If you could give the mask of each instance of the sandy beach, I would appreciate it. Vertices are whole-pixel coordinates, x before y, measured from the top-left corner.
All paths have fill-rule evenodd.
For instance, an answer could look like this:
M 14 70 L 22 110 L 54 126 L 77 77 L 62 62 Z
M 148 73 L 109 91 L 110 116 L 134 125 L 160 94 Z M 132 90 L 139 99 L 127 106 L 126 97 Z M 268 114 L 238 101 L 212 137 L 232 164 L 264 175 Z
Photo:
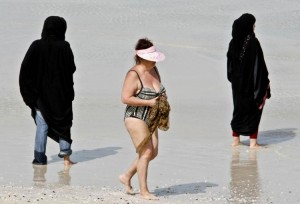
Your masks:
M 41 1 L 27 0 L 0 0 L 0 15 L 1 19 L 0 48 L 0 203 L 144 203 L 221 203 L 252 203 L 267 204 L 300 203 L 300 158 L 299 154 L 300 138 L 299 126 L 300 122 L 300 51 L 300 2 L 296 0 L 235 1 L 205 0 L 171 1 L 105 0 L 101 1 L 93 0 L 45 0 Z M 74 117 L 72 130 L 73 152 L 72 159 L 78 163 L 70 168 L 65 168 L 61 159 L 57 156 L 59 149 L 57 144 L 49 138 L 47 146 L 48 166 L 32 166 L 34 145 L 35 125 L 28 107 L 23 103 L 19 90 L 18 80 L 20 65 L 31 42 L 40 38 L 44 20 L 51 15 L 63 16 L 68 24 L 66 39 L 70 44 L 74 53 L 77 70 L 74 76 L 75 86 L 75 100 L 73 104 Z M 127 71 L 133 66 L 134 47 L 137 40 L 147 36 L 166 56 L 166 61 L 157 64 L 172 107 L 170 131 L 160 133 L 159 155 L 156 160 L 150 163 L 148 179 L 150 191 L 159 197 L 160 201 L 146 201 L 139 199 L 137 178 L 133 178 L 133 185 L 137 194 L 133 196 L 126 195 L 118 177 L 129 165 L 136 155 L 132 143 L 123 123 L 125 105 L 121 103 L 120 97 L 123 80 Z M 266 104 L 261 121 L 258 140 L 264 147 L 259 150 L 249 150 L 249 137 L 242 137 L 243 145 L 236 148 L 231 147 L 231 135 L 230 122 L 233 109 L 230 84 L 226 77 L 226 54 L 231 35 L 231 28 L 233 21 L 246 11 L 256 16 L 256 35 L 262 46 L 271 81 L 272 97 Z

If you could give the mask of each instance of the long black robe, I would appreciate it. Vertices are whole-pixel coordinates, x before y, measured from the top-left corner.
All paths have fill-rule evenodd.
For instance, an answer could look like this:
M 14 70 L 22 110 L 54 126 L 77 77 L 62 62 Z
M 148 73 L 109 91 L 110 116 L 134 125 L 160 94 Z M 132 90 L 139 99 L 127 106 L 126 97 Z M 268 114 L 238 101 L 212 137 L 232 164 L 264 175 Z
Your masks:
M 234 39 L 232 39 L 229 45 L 229 49 L 227 55 L 227 76 L 232 85 L 233 104 L 234 106 L 233 117 L 231 123 L 232 130 L 241 135 L 250 135 L 256 132 L 258 129 L 262 113 L 262 109 L 258 109 L 267 93 L 267 98 L 270 98 L 270 92 L 268 75 L 268 71 L 265 62 L 262 49 L 258 40 L 253 33 L 248 43 L 248 44 L 241 62 L 239 52 L 236 55 L 236 43 Z
M 48 136 L 57 142 L 59 142 L 59 137 L 63 138 L 70 143 L 72 143 L 70 130 L 72 125 L 73 116 L 72 107 L 72 101 L 74 100 L 73 75 L 76 69 L 73 54 L 69 43 L 65 39 L 66 23 L 63 18 L 55 16 L 46 19 L 42 34 L 42 38 L 33 42 L 27 52 L 21 66 L 19 78 L 20 91 L 24 101 L 31 109 L 33 118 L 35 119 L 36 112 L 36 108 L 40 110 L 48 126 Z

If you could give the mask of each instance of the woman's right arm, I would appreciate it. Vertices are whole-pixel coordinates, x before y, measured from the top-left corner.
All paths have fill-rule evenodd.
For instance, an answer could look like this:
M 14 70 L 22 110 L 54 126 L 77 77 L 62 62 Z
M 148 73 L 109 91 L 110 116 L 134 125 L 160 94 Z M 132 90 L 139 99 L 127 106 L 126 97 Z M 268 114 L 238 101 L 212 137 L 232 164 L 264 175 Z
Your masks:
M 124 81 L 122 90 L 121 99 L 123 103 L 128 105 L 135 106 L 148 106 L 152 107 L 155 105 L 157 98 L 156 98 L 149 100 L 139 99 L 141 98 L 136 97 L 136 93 L 142 88 L 139 81 L 138 77 L 136 73 L 132 71 L 129 71 L 126 76 Z

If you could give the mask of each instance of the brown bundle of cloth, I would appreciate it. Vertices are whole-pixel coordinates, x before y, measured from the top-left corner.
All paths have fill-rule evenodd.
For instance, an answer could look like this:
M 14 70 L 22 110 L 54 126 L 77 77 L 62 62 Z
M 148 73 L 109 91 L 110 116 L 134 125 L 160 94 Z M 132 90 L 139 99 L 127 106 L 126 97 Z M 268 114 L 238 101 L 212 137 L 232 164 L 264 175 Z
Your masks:
M 157 128 L 161 129 L 159 130 L 167 131 L 169 128 L 169 113 L 171 109 L 169 104 L 167 100 L 164 96 L 162 96 L 158 98 L 158 99 L 155 106 L 154 106 L 150 109 L 148 117 L 149 117 L 147 125 L 148 125 L 149 130 L 150 134 L 139 144 L 137 148 L 137 152 L 139 152 L 143 149 L 144 145 L 148 143 L 149 140 L 151 140 L 152 135 Z

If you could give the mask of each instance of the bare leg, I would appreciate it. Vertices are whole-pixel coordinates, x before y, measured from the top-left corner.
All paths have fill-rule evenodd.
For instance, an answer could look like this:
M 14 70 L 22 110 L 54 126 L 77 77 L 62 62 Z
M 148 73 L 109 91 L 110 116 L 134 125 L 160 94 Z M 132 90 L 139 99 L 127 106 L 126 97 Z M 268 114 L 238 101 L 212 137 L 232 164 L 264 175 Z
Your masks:
M 137 167 L 138 159 L 139 158 L 135 159 L 131 166 L 129 168 L 125 173 L 120 175 L 119 178 L 120 182 L 125 185 L 125 189 L 127 194 L 134 195 L 134 193 L 133 189 L 131 185 L 131 180 L 133 176 L 137 173 Z M 151 160 L 152 160 L 157 156 L 158 152 L 158 131 L 156 130 L 153 134 L 152 139 L 152 143 L 154 150 Z
M 250 148 L 253 149 L 261 148 L 261 147 L 257 142 L 258 128 L 255 133 L 254 131 L 254 133 L 250 135 Z
M 261 148 L 261 146 L 257 143 L 257 139 L 251 139 L 250 137 L 250 148 L 252 149 Z
M 139 183 L 140 189 L 140 194 L 141 198 L 149 200 L 158 200 L 158 198 L 149 192 L 148 186 L 147 185 L 147 181 L 148 169 L 149 163 L 153 156 L 153 146 L 151 141 L 149 141 L 145 148 L 142 152 L 139 153 L 139 158 L 137 166 L 137 170 Z
M 123 174 L 119 176 L 119 179 L 121 183 L 125 185 L 126 193 L 131 195 L 135 194 L 134 193 L 133 189 L 131 185 L 131 181 L 132 177 L 136 174 L 137 170 L 137 167 L 138 159 L 135 159 L 134 161 L 127 171 Z
M 137 171 L 140 189 L 140 194 L 141 198 L 149 200 L 157 200 L 158 198 L 151 194 L 148 189 L 147 182 L 148 166 L 150 161 L 156 157 L 158 150 L 158 138 L 156 130 L 154 134 L 153 132 L 152 140 L 148 141 L 143 150 L 139 153 L 139 157 L 135 160 L 126 173 L 122 174 L 119 178 L 122 183 L 126 186 L 126 192 L 130 191 L 132 190 L 130 181 L 132 177 Z M 135 147 L 137 147 L 143 139 L 149 135 L 149 131 L 148 127 L 144 121 L 134 118 L 125 118 L 125 125 L 130 135 L 132 140 Z
M 234 135 L 233 140 L 232 146 L 235 147 L 240 145 L 241 144 L 239 135 L 238 138 L 236 135 L 235 137 Z

